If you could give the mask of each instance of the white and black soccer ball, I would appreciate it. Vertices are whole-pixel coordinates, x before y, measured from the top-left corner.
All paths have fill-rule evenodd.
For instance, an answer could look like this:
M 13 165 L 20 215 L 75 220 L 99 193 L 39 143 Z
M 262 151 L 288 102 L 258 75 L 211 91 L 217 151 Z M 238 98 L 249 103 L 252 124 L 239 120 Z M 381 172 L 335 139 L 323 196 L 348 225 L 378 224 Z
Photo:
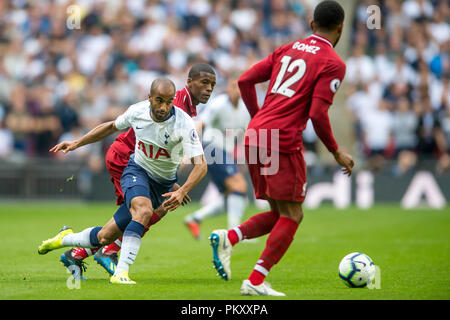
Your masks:
M 341 261 L 339 265 L 339 276 L 344 282 L 348 286 L 354 288 L 359 288 L 364 287 L 369 284 L 374 280 L 375 276 L 375 265 L 370 257 L 362 253 L 357 252 L 353 252 L 345 256 Z

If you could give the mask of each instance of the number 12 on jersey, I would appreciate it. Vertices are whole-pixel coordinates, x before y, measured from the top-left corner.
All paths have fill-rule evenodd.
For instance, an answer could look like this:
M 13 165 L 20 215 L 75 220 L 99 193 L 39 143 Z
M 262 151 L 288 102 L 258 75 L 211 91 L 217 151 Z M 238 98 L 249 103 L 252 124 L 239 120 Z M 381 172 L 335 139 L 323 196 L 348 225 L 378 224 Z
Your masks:
M 271 89 L 271 93 L 278 93 L 284 95 L 288 97 L 292 97 L 296 91 L 288 88 L 292 85 L 300 80 L 304 76 L 306 69 L 306 62 L 302 59 L 298 59 L 291 62 L 292 56 L 284 55 L 281 60 L 282 65 L 276 79 L 275 83 Z M 297 67 L 297 72 L 288 78 L 282 83 L 281 83 L 285 75 L 286 71 L 292 73 Z

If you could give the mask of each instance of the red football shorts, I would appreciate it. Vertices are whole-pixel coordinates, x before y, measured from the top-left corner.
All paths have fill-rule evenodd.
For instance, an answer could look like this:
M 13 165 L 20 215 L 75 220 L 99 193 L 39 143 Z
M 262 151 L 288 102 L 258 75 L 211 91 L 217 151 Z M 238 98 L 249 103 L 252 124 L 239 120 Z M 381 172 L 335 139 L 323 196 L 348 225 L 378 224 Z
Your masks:
M 116 204 L 121 205 L 124 200 L 124 196 L 121 187 L 121 182 L 120 184 L 122 174 L 128 163 L 130 157 L 121 155 L 114 151 L 114 149 L 110 147 L 107 152 L 105 159 L 107 170 L 109 171 L 112 183 L 114 184 L 116 199 Z
M 262 155 L 267 155 L 267 149 L 259 150 L 253 146 L 245 146 L 246 159 L 254 190 L 256 199 L 265 199 L 269 198 L 277 200 L 284 200 L 298 202 L 303 202 L 306 195 L 306 187 L 307 183 L 306 176 L 306 165 L 301 151 L 293 153 L 278 153 L 278 157 L 274 153 L 271 162 L 267 163 L 266 157 L 260 155 L 258 151 L 262 151 Z M 278 166 L 273 162 L 278 160 Z M 271 155 L 269 152 L 268 156 L 270 159 Z

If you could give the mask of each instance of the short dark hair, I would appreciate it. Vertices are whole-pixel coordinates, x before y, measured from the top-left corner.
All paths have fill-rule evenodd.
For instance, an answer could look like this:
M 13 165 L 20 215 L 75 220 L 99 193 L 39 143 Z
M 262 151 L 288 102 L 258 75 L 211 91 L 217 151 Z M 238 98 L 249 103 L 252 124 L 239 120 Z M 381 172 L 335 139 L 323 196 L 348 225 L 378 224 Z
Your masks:
M 188 75 L 189 78 L 193 79 L 201 75 L 199 74 L 202 72 L 203 72 L 215 75 L 216 74 L 212 66 L 208 64 L 203 63 L 197 64 L 196 64 L 190 68 Z
M 341 5 L 335 1 L 326 0 L 326 1 L 321 2 L 315 7 L 313 17 L 314 15 L 314 23 L 318 29 L 332 30 L 336 29 L 339 25 L 343 23 L 345 15 L 345 13 Z

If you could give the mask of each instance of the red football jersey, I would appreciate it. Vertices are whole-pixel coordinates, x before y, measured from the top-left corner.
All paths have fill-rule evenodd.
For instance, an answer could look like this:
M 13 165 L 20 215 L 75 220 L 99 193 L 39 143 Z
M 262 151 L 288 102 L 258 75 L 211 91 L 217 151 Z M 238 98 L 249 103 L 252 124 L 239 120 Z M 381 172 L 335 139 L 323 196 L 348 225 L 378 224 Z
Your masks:
M 179 108 L 180 108 L 187 113 L 190 117 L 194 117 L 198 115 L 197 114 L 196 106 L 193 105 L 191 94 L 188 89 L 186 85 L 182 90 L 177 91 L 174 100 L 173 105 Z
M 122 133 L 116 138 L 114 142 L 111 146 L 115 152 L 123 156 L 129 157 L 133 152 L 134 154 L 136 139 L 135 134 L 133 128 L 131 128 L 126 132 Z M 184 88 L 176 92 L 173 103 L 174 106 L 180 108 L 192 117 L 197 115 L 196 107 L 193 105 L 191 95 L 187 87 Z
M 302 148 L 302 133 L 310 116 L 310 111 L 313 98 L 320 98 L 330 105 L 333 101 L 333 97 L 345 75 L 345 64 L 334 50 L 332 44 L 325 38 L 314 34 L 304 39 L 282 46 L 276 50 L 268 57 L 255 65 L 244 73 L 239 80 L 242 97 L 252 117 L 247 130 L 246 141 L 247 145 L 271 146 L 270 141 L 270 132 L 274 129 L 279 129 L 279 152 L 294 152 Z M 254 88 L 255 83 L 263 82 L 270 79 L 269 87 L 262 107 L 259 109 L 256 100 L 256 92 Z M 261 129 L 267 129 L 267 143 L 250 138 L 248 134 L 256 131 L 261 134 Z M 331 128 L 330 133 L 332 138 Z

